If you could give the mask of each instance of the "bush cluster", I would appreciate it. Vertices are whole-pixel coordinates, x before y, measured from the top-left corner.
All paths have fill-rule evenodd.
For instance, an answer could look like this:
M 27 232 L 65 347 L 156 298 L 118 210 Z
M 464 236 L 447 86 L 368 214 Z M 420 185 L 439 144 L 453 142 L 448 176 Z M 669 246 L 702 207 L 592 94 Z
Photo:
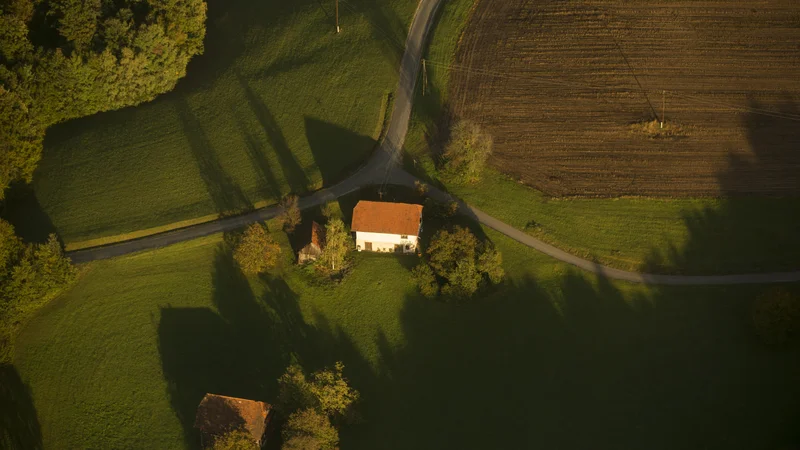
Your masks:
M 496 284 L 501 282 L 505 275 L 502 266 L 502 256 L 491 244 L 479 241 L 475 235 L 465 228 L 457 226 L 450 230 L 441 230 L 435 234 L 425 252 L 425 260 L 412 271 L 413 279 L 424 296 L 432 298 L 441 294 L 447 299 L 464 299 L 472 296 L 486 283 Z

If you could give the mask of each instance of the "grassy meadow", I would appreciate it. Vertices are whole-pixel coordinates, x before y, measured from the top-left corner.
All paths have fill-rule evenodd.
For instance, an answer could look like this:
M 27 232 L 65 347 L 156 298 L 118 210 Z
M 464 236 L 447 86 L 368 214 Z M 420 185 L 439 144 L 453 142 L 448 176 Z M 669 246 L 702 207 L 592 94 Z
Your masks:
M 166 226 L 180 221 L 207 220 L 223 214 L 272 203 L 288 192 L 304 193 L 344 177 L 370 155 L 383 122 L 388 96 L 397 87 L 399 58 L 417 2 L 413 0 L 347 0 L 340 5 L 341 34 L 334 33 L 333 2 L 295 1 L 209 0 L 205 53 L 191 61 L 186 76 L 175 90 L 146 104 L 63 123 L 48 129 L 43 159 L 35 175 L 32 191 L 11 192 L 6 213 L 21 232 L 34 239 L 55 230 L 71 249 L 90 240 Z
M 353 386 L 362 392 L 365 423 L 343 429 L 342 448 L 558 448 L 747 449 L 776 448 L 797 438 L 794 424 L 800 392 L 797 346 L 777 349 L 763 346 L 753 335 L 750 324 L 750 301 L 764 289 L 760 286 L 682 289 L 646 288 L 588 276 L 487 230 L 487 235 L 502 252 L 508 280 L 468 304 L 456 305 L 418 298 L 409 278 L 414 257 L 358 254 L 350 274 L 338 285 L 321 284 L 291 264 L 285 234 L 276 234 L 288 254 L 285 266 L 268 275 L 246 278 L 233 263 L 225 239 L 220 235 L 122 258 L 91 263 L 74 289 L 44 309 L 18 337 L 15 363 L 17 414 L 10 422 L 28 430 L 31 444 L 40 439 L 45 448 L 196 447 L 198 442 L 192 427 L 196 405 L 206 391 L 274 402 L 278 376 L 293 359 L 312 370 L 342 359 Z
M 461 186 L 447 184 L 436 175 L 442 143 L 446 140 L 451 108 L 449 83 L 452 73 L 439 63 L 428 66 L 428 83 L 425 97 L 418 89 L 406 144 L 406 168 L 431 182 L 446 188 L 470 204 L 551 244 L 585 258 L 626 270 L 689 274 L 707 274 L 797 270 L 800 241 L 796 226 L 800 221 L 800 198 L 756 197 L 665 199 L 635 198 L 553 198 L 489 168 L 479 183 Z M 425 56 L 433 61 L 452 61 L 475 0 L 459 0 L 445 3 Z

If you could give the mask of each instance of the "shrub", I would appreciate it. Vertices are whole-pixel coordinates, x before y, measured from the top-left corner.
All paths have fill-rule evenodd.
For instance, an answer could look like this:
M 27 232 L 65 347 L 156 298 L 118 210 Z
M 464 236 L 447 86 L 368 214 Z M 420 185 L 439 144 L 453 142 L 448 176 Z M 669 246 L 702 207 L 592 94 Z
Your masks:
M 288 422 L 284 425 L 283 434 L 284 441 L 283 450 L 308 450 L 312 449 L 327 450 L 333 450 L 338 448 L 339 439 L 338 432 L 331 423 L 329 418 L 325 415 L 312 408 L 308 408 L 296 412 L 289 416 Z
M 298 205 L 299 199 L 297 195 L 289 194 L 282 199 L 279 205 L 281 211 L 278 217 L 285 231 L 291 234 L 297 226 L 301 223 L 301 212 Z
M 441 289 L 441 293 L 451 298 L 466 298 L 471 296 L 478 290 L 485 279 L 494 284 L 500 283 L 504 276 L 501 254 L 489 244 L 482 243 L 466 228 L 456 226 L 452 231 L 442 230 L 436 233 L 426 251 L 429 268 L 434 277 L 446 281 Z M 431 274 L 424 269 L 415 269 L 414 276 L 418 283 L 423 282 L 420 287 L 423 295 L 428 295 L 435 290 L 430 284 Z
M 767 344 L 776 345 L 786 343 L 796 329 L 800 318 L 800 302 L 784 289 L 780 288 L 768 291 L 754 301 L 752 316 L 756 334 Z
M 258 450 L 259 446 L 253 440 L 251 435 L 246 431 L 242 429 L 236 429 L 216 438 L 210 450 Z
M 423 296 L 430 298 L 435 298 L 439 293 L 439 285 L 433 270 L 427 264 L 421 263 L 412 270 L 412 278 Z
M 329 368 L 313 373 L 310 381 L 305 375 L 301 367 L 296 364 L 290 365 L 287 370 L 278 380 L 279 388 L 277 407 L 282 414 L 291 414 L 299 410 L 312 408 L 338 420 L 352 421 L 357 418 L 353 407 L 361 395 L 355 389 L 351 388 L 343 374 L 344 364 L 338 361 L 333 368 Z
M 238 263 L 243 272 L 250 274 L 260 273 L 276 266 L 281 252 L 280 246 L 275 242 L 265 229 L 263 225 L 257 223 L 249 226 L 236 246 L 233 253 L 234 260 Z
M 493 144 L 491 136 L 483 132 L 478 124 L 467 120 L 461 120 L 455 124 L 451 131 L 451 137 L 445 148 L 444 154 L 445 166 L 444 172 L 446 177 L 455 182 L 470 182 L 477 181 L 492 151 Z

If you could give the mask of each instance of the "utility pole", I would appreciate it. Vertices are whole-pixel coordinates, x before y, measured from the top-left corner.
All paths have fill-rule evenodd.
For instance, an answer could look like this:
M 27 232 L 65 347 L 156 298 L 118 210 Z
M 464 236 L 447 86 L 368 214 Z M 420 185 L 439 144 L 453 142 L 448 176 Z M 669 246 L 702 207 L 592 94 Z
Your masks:
M 665 98 L 665 94 L 666 90 L 662 91 L 662 118 L 661 122 L 660 127 L 662 130 L 664 128 L 665 116 L 665 107 L 666 103 Z
M 340 31 L 339 20 L 339 0 L 335 0 L 335 13 L 336 27 L 336 31 L 337 35 Z
M 426 94 L 426 90 L 428 81 L 427 77 L 426 60 L 422 58 L 423 78 L 423 82 L 422 93 L 424 97 Z

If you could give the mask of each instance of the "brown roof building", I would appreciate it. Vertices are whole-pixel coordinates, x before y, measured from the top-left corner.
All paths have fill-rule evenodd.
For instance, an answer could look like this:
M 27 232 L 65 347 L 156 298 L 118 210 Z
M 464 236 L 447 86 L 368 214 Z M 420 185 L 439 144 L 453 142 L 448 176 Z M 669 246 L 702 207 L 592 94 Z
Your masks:
M 212 446 L 215 438 L 236 429 L 243 429 L 252 436 L 254 442 L 260 446 L 264 445 L 266 429 L 271 419 L 270 413 L 272 406 L 264 402 L 207 393 L 198 406 L 194 428 L 199 429 L 201 436 L 201 446 Z
M 326 231 L 324 227 L 316 222 L 312 222 L 311 226 L 310 239 L 309 243 L 298 252 L 298 262 L 302 264 L 308 261 L 316 260 L 322 253 L 325 246 L 326 236 Z
M 423 205 L 400 203 L 365 201 L 360 201 L 356 206 L 353 212 L 351 231 L 356 235 L 356 248 L 360 251 L 390 252 L 409 253 L 416 251 L 422 224 Z

